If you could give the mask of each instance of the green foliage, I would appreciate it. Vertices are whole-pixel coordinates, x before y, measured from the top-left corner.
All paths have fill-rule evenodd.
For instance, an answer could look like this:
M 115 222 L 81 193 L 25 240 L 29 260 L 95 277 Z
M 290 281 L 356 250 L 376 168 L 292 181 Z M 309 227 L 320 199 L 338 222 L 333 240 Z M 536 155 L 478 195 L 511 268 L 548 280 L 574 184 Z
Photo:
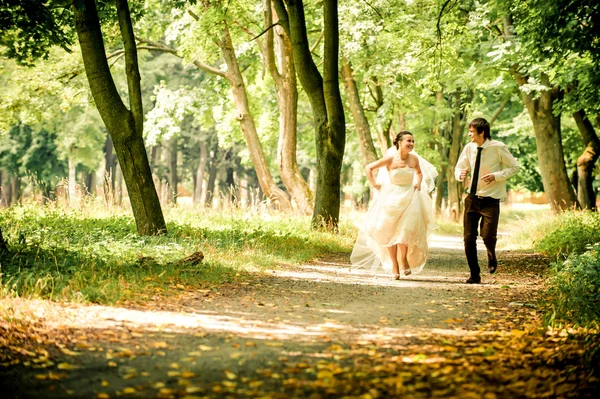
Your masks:
M 565 257 L 570 254 L 581 254 L 586 251 L 588 246 L 595 243 L 600 242 L 600 214 L 592 212 L 577 212 L 573 211 L 564 213 L 539 224 L 536 228 L 544 236 L 534 241 L 535 249 L 543 253 L 553 256 Z
M 37 132 L 27 125 L 20 125 L 12 128 L 6 137 L 0 141 L 0 167 L 12 174 L 19 177 L 31 176 L 35 181 L 46 193 L 57 184 L 59 178 L 66 175 L 66 163 L 58 158 L 57 143 L 57 135 L 44 129 Z
M 578 324 L 585 327 L 598 327 L 600 318 L 600 243 L 596 243 L 588 248 L 583 254 L 572 253 L 566 261 L 556 263 L 553 267 L 553 275 L 550 280 L 550 289 L 548 290 L 549 308 L 548 322 L 552 324 L 564 322 Z
M 11 250 L 9 257 L 2 259 L 0 269 L 2 285 L 0 289 L 5 294 L 108 303 L 130 300 L 143 300 L 157 293 L 174 289 L 179 284 L 197 287 L 211 287 L 236 280 L 249 278 L 247 272 L 276 268 L 279 263 L 297 263 L 309 261 L 325 253 L 349 251 L 353 242 L 353 229 L 342 225 L 342 234 L 334 236 L 327 233 L 311 231 L 309 218 L 285 217 L 270 217 L 246 213 L 229 213 L 213 214 L 175 208 L 167 216 L 169 236 L 142 237 L 136 236 L 134 219 L 124 216 L 86 216 L 82 214 L 65 214 L 60 210 L 52 207 L 24 206 L 11 208 L 0 214 L 0 225 Z M 181 264 L 182 259 L 199 250 L 205 254 L 204 262 L 196 265 Z
M 31 65 L 37 58 L 47 58 L 52 46 L 60 46 L 67 51 L 74 40 L 74 31 L 69 27 L 73 25 L 73 16 L 70 9 L 71 1 L 67 0 L 3 0 L 0 4 L 0 43 L 5 49 L 4 53 L 10 58 L 14 58 L 24 65 Z

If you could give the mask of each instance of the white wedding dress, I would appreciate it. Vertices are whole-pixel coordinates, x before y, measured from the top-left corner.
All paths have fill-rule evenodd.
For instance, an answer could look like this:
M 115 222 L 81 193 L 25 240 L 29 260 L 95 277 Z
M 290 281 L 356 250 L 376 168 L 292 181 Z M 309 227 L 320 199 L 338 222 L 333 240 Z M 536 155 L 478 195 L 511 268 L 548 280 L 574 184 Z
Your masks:
M 392 263 L 387 247 L 397 244 L 406 244 L 408 248 L 407 260 L 413 274 L 418 273 L 423 269 L 428 257 L 428 237 L 435 226 L 432 209 L 432 200 L 426 192 L 414 189 L 415 172 L 413 168 L 406 167 L 389 170 L 389 182 L 383 184 L 365 217 L 359 231 L 358 237 L 351 256 L 352 270 L 361 270 L 375 274 L 380 273 L 392 273 Z

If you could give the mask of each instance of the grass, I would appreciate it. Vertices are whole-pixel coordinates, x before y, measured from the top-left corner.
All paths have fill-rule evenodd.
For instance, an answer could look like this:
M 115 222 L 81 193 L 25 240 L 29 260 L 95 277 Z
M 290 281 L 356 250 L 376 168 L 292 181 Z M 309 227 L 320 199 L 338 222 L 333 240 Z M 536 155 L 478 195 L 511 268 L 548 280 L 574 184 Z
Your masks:
M 100 208 L 96 210 L 89 207 L 69 212 L 54 206 L 42 207 L 27 204 L 0 212 L 0 224 L 11 251 L 0 263 L 1 283 L 0 296 L 36 297 L 111 304 L 126 301 L 146 300 L 157 294 L 163 295 L 182 286 L 212 287 L 238 280 L 250 279 L 250 272 L 277 268 L 280 263 L 295 264 L 309 261 L 328 253 L 350 253 L 353 244 L 355 231 L 350 225 L 342 224 L 338 235 L 310 230 L 310 218 L 290 215 L 280 215 L 234 210 L 220 213 L 179 208 L 165 209 L 168 235 L 156 237 L 141 237 L 137 235 L 133 218 L 127 215 L 112 215 Z M 201 264 L 181 263 L 182 258 L 201 250 L 205 257 Z

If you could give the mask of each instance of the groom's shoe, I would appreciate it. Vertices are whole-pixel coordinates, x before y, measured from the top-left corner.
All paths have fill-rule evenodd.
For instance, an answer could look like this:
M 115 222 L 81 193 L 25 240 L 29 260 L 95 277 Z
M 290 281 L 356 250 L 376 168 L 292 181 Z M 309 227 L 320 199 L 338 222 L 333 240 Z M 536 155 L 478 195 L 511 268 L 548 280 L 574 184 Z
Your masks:
M 479 276 L 475 277 L 471 276 L 466 282 L 466 284 L 480 284 L 481 282 L 481 277 Z
M 497 266 L 498 265 L 497 260 L 493 260 L 488 263 L 488 269 L 490 274 L 494 274 L 496 272 Z

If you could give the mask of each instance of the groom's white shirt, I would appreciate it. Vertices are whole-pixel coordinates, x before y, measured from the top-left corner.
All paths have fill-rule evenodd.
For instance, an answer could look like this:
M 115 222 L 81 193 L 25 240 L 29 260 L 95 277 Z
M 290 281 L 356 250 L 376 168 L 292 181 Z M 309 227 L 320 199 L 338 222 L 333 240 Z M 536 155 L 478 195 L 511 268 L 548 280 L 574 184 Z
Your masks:
M 491 197 L 502 200 L 506 200 L 506 180 L 517 172 L 519 167 L 517 162 L 509 151 L 504 143 L 494 140 L 486 139 L 482 146 L 482 151 L 478 186 L 476 195 L 480 196 Z M 460 177 L 461 171 L 469 167 L 471 175 L 473 173 L 477 154 L 477 143 L 471 142 L 465 146 L 460 156 L 455 168 L 455 176 L 456 180 L 461 181 Z M 489 184 L 480 179 L 491 172 L 495 176 L 495 181 Z

